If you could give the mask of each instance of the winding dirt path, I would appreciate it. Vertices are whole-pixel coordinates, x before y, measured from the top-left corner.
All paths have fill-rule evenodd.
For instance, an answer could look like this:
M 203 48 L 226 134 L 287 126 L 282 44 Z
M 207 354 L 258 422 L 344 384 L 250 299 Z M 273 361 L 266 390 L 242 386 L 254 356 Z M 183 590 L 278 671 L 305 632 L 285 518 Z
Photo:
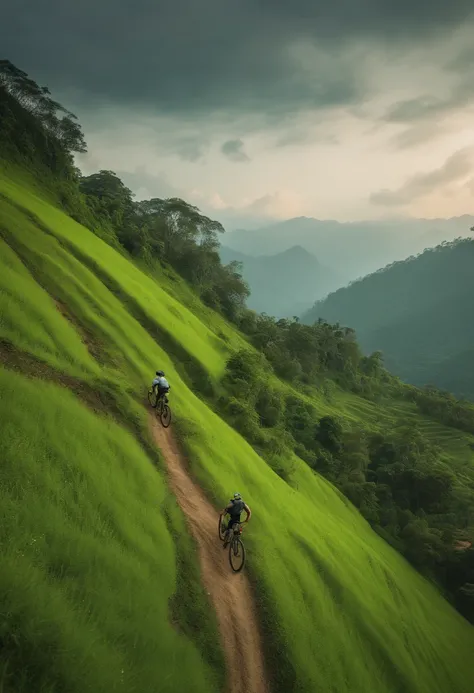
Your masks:
M 171 487 L 182 510 L 189 521 L 191 530 L 197 542 L 203 585 L 211 597 L 217 616 L 221 639 L 226 659 L 228 683 L 226 689 L 229 693 L 270 693 L 265 677 L 262 645 L 249 582 L 244 573 L 238 574 L 232 573 L 228 560 L 228 552 L 224 551 L 217 535 L 218 521 L 218 514 L 209 502 L 200 488 L 189 476 L 182 456 L 170 430 L 163 428 L 155 416 L 149 415 L 154 439 L 163 454 L 168 470 Z

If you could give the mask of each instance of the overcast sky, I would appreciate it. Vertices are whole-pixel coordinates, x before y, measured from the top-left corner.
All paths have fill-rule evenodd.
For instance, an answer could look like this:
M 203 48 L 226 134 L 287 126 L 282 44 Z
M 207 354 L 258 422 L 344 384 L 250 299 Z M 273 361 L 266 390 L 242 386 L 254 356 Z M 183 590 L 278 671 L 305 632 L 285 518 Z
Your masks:
M 180 195 L 233 228 L 301 215 L 345 220 L 405 215 L 435 217 L 474 213 L 474 2 L 470 0 L 332 0 L 323 3 L 310 0 L 111 0 L 10 0 L 10 7 L 1 7 L 0 54 L 52 89 L 53 95 L 80 117 L 90 151 L 78 161 L 85 173 L 104 168 L 115 170 L 139 197 Z

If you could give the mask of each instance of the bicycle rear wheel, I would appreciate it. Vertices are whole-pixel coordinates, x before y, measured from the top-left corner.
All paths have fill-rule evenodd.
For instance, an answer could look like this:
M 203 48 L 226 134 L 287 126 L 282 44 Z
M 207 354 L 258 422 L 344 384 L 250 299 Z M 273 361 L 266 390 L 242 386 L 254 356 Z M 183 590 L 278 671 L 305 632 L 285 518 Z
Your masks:
M 160 413 L 160 417 L 162 425 L 166 428 L 170 426 L 171 420 L 171 412 L 170 408 L 167 404 L 163 404 Z
M 156 408 L 157 404 L 157 395 L 155 389 L 156 388 L 152 388 L 148 390 L 148 398 L 150 405 L 154 408 Z
M 233 572 L 238 573 L 243 569 L 245 562 L 246 555 L 245 550 L 243 543 L 239 537 L 235 537 L 231 542 L 229 548 L 229 561 Z
M 219 524 L 218 529 L 219 539 L 224 542 L 226 532 L 226 528 L 225 523 L 221 517 L 219 517 Z

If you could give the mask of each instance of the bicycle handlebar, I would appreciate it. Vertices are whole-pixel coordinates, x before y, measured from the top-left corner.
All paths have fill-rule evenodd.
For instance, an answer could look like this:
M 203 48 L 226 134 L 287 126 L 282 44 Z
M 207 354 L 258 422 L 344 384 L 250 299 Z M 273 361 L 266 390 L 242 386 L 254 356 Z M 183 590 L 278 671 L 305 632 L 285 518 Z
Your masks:
M 233 527 L 234 527 L 238 525 L 242 526 L 246 524 L 248 524 L 248 522 L 246 521 L 242 521 L 234 523 Z M 227 527 L 226 530 L 228 529 Z

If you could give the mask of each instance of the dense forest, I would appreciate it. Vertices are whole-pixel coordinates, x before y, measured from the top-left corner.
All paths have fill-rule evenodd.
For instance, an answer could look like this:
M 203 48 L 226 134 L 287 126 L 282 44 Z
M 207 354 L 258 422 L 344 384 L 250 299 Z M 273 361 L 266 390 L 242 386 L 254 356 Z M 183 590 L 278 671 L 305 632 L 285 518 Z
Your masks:
M 382 350 L 388 368 L 403 379 L 416 385 L 432 384 L 465 397 L 474 398 L 474 381 L 470 364 L 474 339 L 473 305 L 474 295 L 474 239 L 458 239 L 427 250 L 418 256 L 394 264 L 332 293 L 324 300 L 318 302 L 301 319 L 309 324 L 320 317 L 355 327 L 361 345 L 365 351 Z
M 291 485 L 294 454 L 302 458 L 311 469 L 329 479 L 358 508 L 375 530 L 410 560 L 421 572 L 433 579 L 466 617 L 474 621 L 474 550 L 467 548 L 472 537 L 474 501 L 474 470 L 472 463 L 457 469 L 423 433 L 412 419 L 402 416 L 395 424 L 380 425 L 377 430 L 356 428 L 343 416 L 322 414 L 317 403 L 331 405 L 337 392 L 349 391 L 381 406 L 388 402 L 408 403 L 414 412 L 474 435 L 474 407 L 433 387 L 422 390 L 405 384 L 385 369 L 380 351 L 363 355 L 354 330 L 339 323 L 358 324 L 359 296 L 348 304 L 348 313 L 329 322 L 321 318 L 306 324 L 296 319 L 277 319 L 246 308 L 249 291 L 238 263 L 221 264 L 218 243 L 224 228 L 181 199 L 154 199 L 138 202 L 114 172 L 105 170 L 83 177 L 74 164 L 73 153 L 86 150 L 82 132 L 74 116 L 52 100 L 48 92 L 7 61 L 0 62 L 0 152 L 4 162 L 13 162 L 40 174 L 69 214 L 152 273 L 158 266 L 174 268 L 205 303 L 234 323 L 256 349 L 239 350 L 230 357 L 221 383 L 203 382 L 197 388 L 205 399 L 245 437 L 283 479 Z M 417 261 L 428 267 L 425 280 L 414 293 L 415 278 L 410 279 L 414 261 L 391 268 L 406 279 L 394 282 L 392 294 L 398 321 L 404 316 L 407 302 L 415 313 L 429 303 L 445 322 L 441 332 L 449 331 L 451 315 L 440 312 L 440 305 L 448 312 L 449 301 L 461 300 L 465 333 L 469 335 L 467 300 L 472 243 L 460 242 L 425 255 Z M 381 289 L 389 270 L 344 291 L 343 296 L 358 292 L 365 299 L 364 316 L 381 320 L 388 302 Z M 454 270 L 434 282 L 436 273 L 429 267 L 432 256 L 440 267 L 456 266 L 456 275 L 465 293 L 455 293 L 448 280 Z M 451 265 L 437 261 L 448 252 Z M 333 305 L 335 293 L 322 308 Z

